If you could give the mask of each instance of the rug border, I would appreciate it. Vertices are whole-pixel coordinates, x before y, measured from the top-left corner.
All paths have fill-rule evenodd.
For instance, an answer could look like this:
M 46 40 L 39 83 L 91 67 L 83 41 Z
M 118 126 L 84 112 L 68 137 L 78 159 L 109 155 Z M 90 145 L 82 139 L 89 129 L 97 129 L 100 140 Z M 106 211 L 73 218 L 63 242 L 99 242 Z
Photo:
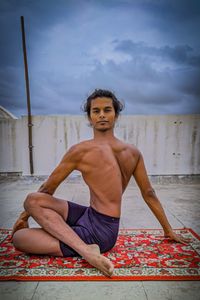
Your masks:
M 189 228 L 185 228 L 183 229 L 188 229 L 199 241 L 200 239 L 200 235 L 197 234 L 193 229 Z
M 149 229 L 141 228 L 129 228 L 123 229 L 125 228 L 120 228 L 119 231 L 124 231 L 133 230 L 137 231 L 135 230 L 141 231 L 141 230 L 145 231 L 158 230 L 162 231 L 164 232 L 162 228 L 147 228 Z M 189 230 L 194 236 L 200 240 L 200 235 L 198 235 L 193 229 L 186 227 L 182 227 L 184 228 L 173 228 L 173 230 Z
M 146 276 L 145 278 L 142 276 L 128 276 L 120 277 L 114 276 L 110 278 L 108 278 L 102 275 L 103 276 L 88 277 L 90 276 L 84 276 L 84 278 L 80 276 L 72 277 L 74 276 L 63 277 L 65 276 L 59 277 L 47 276 L 40 278 L 42 277 L 36 276 L 32 277 L 28 276 L 27 277 L 15 276 L 1 277 L 0 275 L 0 281 L 200 281 L 200 276 L 194 276 L 196 277 L 190 276 L 161 276 L 163 277 L 157 276 Z
M 141 276 L 125 276 L 123 277 L 113 276 L 110 278 L 103 275 L 99 276 L 75 276 L 77 277 L 71 276 L 45 276 L 41 278 L 40 276 L 29 276 L 25 277 L 21 276 L 0 276 L 0 281 L 198 281 L 200 280 L 200 276 L 145 276 L 147 277 Z M 164 230 L 161 228 L 157 229 L 153 228 L 152 229 L 148 228 L 149 229 L 141 228 L 143 229 L 135 228 L 137 229 L 129 228 L 120 228 L 121 233 L 122 232 L 131 230 L 138 231 L 145 230 L 143 231 L 160 230 Z M 174 228 L 174 230 L 187 230 L 191 232 L 199 241 L 200 239 L 200 235 L 197 234 L 193 229 L 184 227 L 185 228 Z M 13 229 L 10 229 L 0 228 L 0 230 L 10 231 Z

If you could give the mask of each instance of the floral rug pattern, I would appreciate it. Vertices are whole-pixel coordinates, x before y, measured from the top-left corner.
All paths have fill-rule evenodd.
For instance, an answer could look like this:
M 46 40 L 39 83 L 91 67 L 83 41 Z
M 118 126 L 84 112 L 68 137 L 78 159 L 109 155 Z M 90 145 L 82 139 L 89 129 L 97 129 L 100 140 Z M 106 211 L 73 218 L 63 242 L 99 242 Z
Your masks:
M 113 276 L 110 278 L 105 277 L 102 273 L 92 266 L 88 264 L 85 260 L 79 257 L 67 258 L 25 254 L 16 250 L 10 240 L 11 230 L 3 229 L 0 230 L 0 280 L 27 280 L 31 281 L 56 280 L 62 280 L 66 281 L 71 280 L 141 280 L 200 280 L 200 238 L 192 229 L 175 229 L 175 231 L 179 234 L 190 240 L 190 243 L 186 245 L 173 242 L 163 237 L 163 231 L 155 229 L 121 229 L 115 246 L 112 250 L 104 254 L 107 257 L 112 261 L 115 267 Z

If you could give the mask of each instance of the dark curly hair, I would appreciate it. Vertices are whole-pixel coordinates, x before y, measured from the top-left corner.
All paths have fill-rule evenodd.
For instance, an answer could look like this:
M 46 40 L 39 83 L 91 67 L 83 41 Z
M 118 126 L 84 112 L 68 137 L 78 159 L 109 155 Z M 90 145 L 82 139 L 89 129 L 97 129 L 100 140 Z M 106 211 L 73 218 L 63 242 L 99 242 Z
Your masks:
M 88 117 L 90 117 L 91 101 L 97 98 L 102 98 L 104 97 L 112 99 L 113 106 L 115 111 L 116 117 L 118 117 L 120 113 L 124 108 L 124 104 L 119 101 L 114 94 L 114 93 L 108 90 L 99 89 L 95 89 L 95 90 L 86 100 L 82 107 L 84 112 L 86 112 Z

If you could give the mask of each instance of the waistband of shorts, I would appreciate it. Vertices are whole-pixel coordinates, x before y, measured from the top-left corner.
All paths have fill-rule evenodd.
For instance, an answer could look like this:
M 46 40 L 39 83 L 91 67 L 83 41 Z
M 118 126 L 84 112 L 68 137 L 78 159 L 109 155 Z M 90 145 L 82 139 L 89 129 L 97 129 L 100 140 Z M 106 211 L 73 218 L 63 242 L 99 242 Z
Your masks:
M 91 210 L 97 215 L 101 216 L 102 217 L 106 220 L 110 221 L 111 222 L 119 222 L 120 221 L 120 217 L 115 217 L 104 214 L 99 212 L 92 207 L 90 205 Z

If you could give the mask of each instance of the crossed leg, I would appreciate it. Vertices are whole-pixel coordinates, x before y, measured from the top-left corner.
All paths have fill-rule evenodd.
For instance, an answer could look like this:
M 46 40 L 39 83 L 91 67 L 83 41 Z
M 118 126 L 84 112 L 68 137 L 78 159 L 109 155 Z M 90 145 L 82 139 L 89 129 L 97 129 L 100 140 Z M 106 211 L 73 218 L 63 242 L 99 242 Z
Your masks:
M 41 228 L 24 228 L 19 230 L 14 234 L 13 239 L 14 246 L 19 250 L 26 253 L 42 255 L 63 256 L 59 246 L 59 241 L 44 230 Z
M 67 201 L 59 199 L 47 194 L 37 192 L 28 195 L 24 203 L 24 207 L 27 213 L 35 219 L 36 221 L 42 228 L 23 228 L 15 232 L 13 236 L 13 242 L 16 248 L 24 252 L 39 254 L 47 254 L 57 256 L 63 256 L 62 251 L 61 253 L 59 240 L 63 242 L 72 248 L 88 261 L 89 263 L 97 268 L 107 276 L 111 276 L 114 268 L 112 263 L 108 259 L 101 255 L 97 244 L 89 245 L 85 244 L 81 239 L 65 221 L 68 215 L 68 205 Z

